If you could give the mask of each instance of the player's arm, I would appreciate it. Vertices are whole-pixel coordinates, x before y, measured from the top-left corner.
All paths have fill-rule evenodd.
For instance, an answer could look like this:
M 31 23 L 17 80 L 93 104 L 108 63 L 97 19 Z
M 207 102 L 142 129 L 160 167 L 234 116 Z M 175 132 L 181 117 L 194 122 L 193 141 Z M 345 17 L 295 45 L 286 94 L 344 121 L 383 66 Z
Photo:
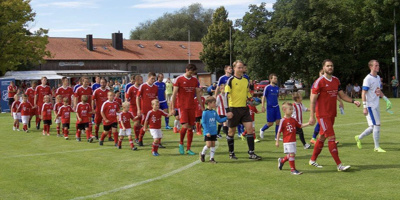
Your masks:
M 367 90 L 363 89 L 365 88 L 363 87 L 361 95 L 363 104 L 363 113 L 366 117 L 368 114 L 368 112 L 366 102 L 366 96 L 368 88 Z
M 35 91 L 34 98 L 34 108 L 37 107 L 37 103 L 35 102 L 37 102 L 38 94 L 37 95 Z
M 318 94 L 315 94 L 311 93 L 310 98 L 310 116 L 309 123 L 310 125 L 314 125 L 315 123 L 315 111 L 316 103 L 318 96 Z
M 337 100 L 339 103 L 339 107 L 343 108 L 344 110 L 344 105 L 342 99 L 338 96 L 337 95 Z
M 203 105 L 201 96 L 203 95 L 201 95 L 202 91 L 201 88 L 196 88 L 196 94 L 198 102 L 201 107 L 202 110 L 204 110 L 204 106 Z
M 265 112 L 266 111 L 265 107 L 266 101 L 265 93 L 265 89 L 264 87 L 264 91 L 261 98 L 261 103 L 262 107 L 261 112 Z
M 171 98 L 170 113 L 172 115 L 174 115 L 174 108 L 176 100 L 176 98 L 179 88 L 176 86 L 174 86 L 173 89 L 173 93 Z
M 301 129 L 302 128 L 306 127 L 310 125 L 309 123 L 304 123 L 301 125 Z
M 148 117 L 151 111 L 149 111 L 149 114 L 148 112 L 144 123 L 143 130 L 145 133 L 148 126 Z
M 340 98 L 346 102 L 350 103 L 354 103 L 358 108 L 360 106 L 360 102 L 359 101 L 355 101 L 344 93 L 342 90 L 339 90 L 338 93 Z
M 229 106 L 229 98 L 231 98 L 230 95 L 231 88 L 228 83 L 227 85 L 226 83 L 225 88 L 225 97 L 227 104 L 225 109 L 226 111 L 226 116 L 229 120 L 230 119 L 233 117 L 233 113 L 230 111 Z
M 275 145 L 277 146 L 275 147 L 279 147 L 279 139 L 276 139 Z M 281 132 L 282 131 L 278 131 L 276 138 L 280 138 Z M 279 127 L 279 129 L 280 129 L 280 128 Z
M 141 114 L 140 100 L 141 96 L 136 96 L 136 100 L 137 112 L 137 116 L 140 116 Z
M 95 106 L 94 108 L 95 104 L 95 97 L 97 96 L 93 95 L 91 99 L 91 106 L 92 110 L 95 110 Z

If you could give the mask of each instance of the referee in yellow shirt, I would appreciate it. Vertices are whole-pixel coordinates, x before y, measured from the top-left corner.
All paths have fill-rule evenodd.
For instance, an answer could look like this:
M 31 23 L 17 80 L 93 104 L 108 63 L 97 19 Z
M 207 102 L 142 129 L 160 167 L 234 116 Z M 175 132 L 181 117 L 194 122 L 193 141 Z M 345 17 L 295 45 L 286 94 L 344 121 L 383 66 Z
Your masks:
M 229 78 L 225 86 L 225 91 L 228 104 L 227 113 L 229 130 L 228 131 L 227 141 L 230 155 L 230 159 L 237 159 L 234 152 L 234 136 L 236 131 L 236 127 L 240 124 L 243 124 L 248 134 L 246 134 L 249 151 L 248 150 L 249 159 L 257 160 L 261 160 L 262 158 L 254 153 L 254 137 L 253 132 L 252 121 L 247 103 L 248 98 L 251 98 L 252 96 L 249 89 L 249 83 L 248 79 L 244 78 L 243 74 L 245 70 L 243 61 L 238 60 L 233 63 L 234 75 Z

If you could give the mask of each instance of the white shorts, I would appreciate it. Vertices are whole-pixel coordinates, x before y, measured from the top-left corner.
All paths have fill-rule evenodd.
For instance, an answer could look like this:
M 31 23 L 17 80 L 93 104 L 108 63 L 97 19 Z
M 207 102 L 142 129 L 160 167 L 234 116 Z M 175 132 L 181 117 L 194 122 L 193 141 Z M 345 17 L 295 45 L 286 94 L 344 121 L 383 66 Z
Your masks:
M 296 154 L 297 150 L 296 146 L 296 142 L 290 142 L 288 143 L 283 143 L 284 151 L 285 154 L 292 153 Z
M 30 116 L 21 116 L 22 122 L 24 124 L 28 124 L 29 122 Z
M 16 120 L 20 120 L 21 118 L 21 113 L 17 113 L 13 112 L 13 119 Z
M 368 113 L 368 115 L 366 116 L 368 124 L 368 126 L 379 125 L 381 124 L 380 119 L 380 114 L 379 107 L 375 108 L 369 107 L 367 107 Z
M 61 117 L 59 117 L 55 119 L 55 123 L 58 124 L 62 123 L 61 122 Z
M 162 133 L 161 129 L 149 129 L 151 136 L 152 134 L 153 139 L 159 139 L 163 137 L 163 133 Z
M 132 134 L 131 128 L 126 129 L 125 131 L 122 129 L 120 129 L 119 134 L 119 136 L 131 136 Z

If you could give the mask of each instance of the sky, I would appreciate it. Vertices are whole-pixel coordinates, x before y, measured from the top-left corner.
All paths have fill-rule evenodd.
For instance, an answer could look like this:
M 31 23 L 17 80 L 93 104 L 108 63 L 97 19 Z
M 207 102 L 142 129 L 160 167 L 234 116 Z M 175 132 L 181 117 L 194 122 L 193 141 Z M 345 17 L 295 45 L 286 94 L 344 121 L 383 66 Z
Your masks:
M 31 7 L 36 14 L 35 21 L 27 26 L 32 32 L 40 28 L 49 29 L 49 37 L 65 37 L 84 38 L 88 34 L 93 34 L 93 38 L 111 38 L 112 33 L 120 31 L 125 39 L 129 39 L 130 31 L 132 30 L 142 22 L 149 20 L 154 20 L 166 13 L 173 13 L 183 7 L 199 2 L 206 8 L 211 8 L 215 9 L 223 5 L 229 13 L 229 19 L 234 20 L 242 18 L 247 11 L 250 4 L 255 4 L 259 5 L 263 2 L 267 3 L 267 8 L 272 10 L 272 7 L 275 0 L 265 0 L 263 1 L 257 0 L 180 0 L 84 0 L 31 0 Z

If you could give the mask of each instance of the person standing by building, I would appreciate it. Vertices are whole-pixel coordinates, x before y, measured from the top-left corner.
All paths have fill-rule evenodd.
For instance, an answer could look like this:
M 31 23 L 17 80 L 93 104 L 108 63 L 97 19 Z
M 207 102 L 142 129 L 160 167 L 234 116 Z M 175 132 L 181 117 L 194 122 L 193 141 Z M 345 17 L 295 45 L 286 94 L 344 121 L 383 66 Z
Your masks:
M 337 171 L 345 171 L 349 169 L 351 165 L 343 165 L 339 157 L 338 149 L 335 140 L 335 133 L 333 127 L 336 115 L 337 115 L 337 95 L 344 101 L 355 104 L 358 108 L 361 102 L 355 101 L 345 94 L 341 88 L 339 79 L 333 76 L 334 66 L 332 60 L 327 59 L 322 62 L 324 74 L 315 81 L 312 88 L 312 93 L 310 99 L 310 115 L 309 124 L 314 125 L 316 120 L 314 115 L 316 114 L 316 117 L 321 127 L 319 137 L 316 142 L 311 159 L 310 158 L 309 164 L 318 168 L 323 168 L 316 161 L 323 148 L 325 140 L 328 139 L 328 147 L 331 154 L 337 165 Z
M 396 78 L 397 77 L 393 76 L 391 82 L 393 94 L 394 99 L 395 98 L 397 98 L 399 82 Z
M 170 104 L 173 91 L 173 84 L 171 80 L 170 79 L 169 77 L 166 82 L 166 91 L 167 99 L 167 103 Z

